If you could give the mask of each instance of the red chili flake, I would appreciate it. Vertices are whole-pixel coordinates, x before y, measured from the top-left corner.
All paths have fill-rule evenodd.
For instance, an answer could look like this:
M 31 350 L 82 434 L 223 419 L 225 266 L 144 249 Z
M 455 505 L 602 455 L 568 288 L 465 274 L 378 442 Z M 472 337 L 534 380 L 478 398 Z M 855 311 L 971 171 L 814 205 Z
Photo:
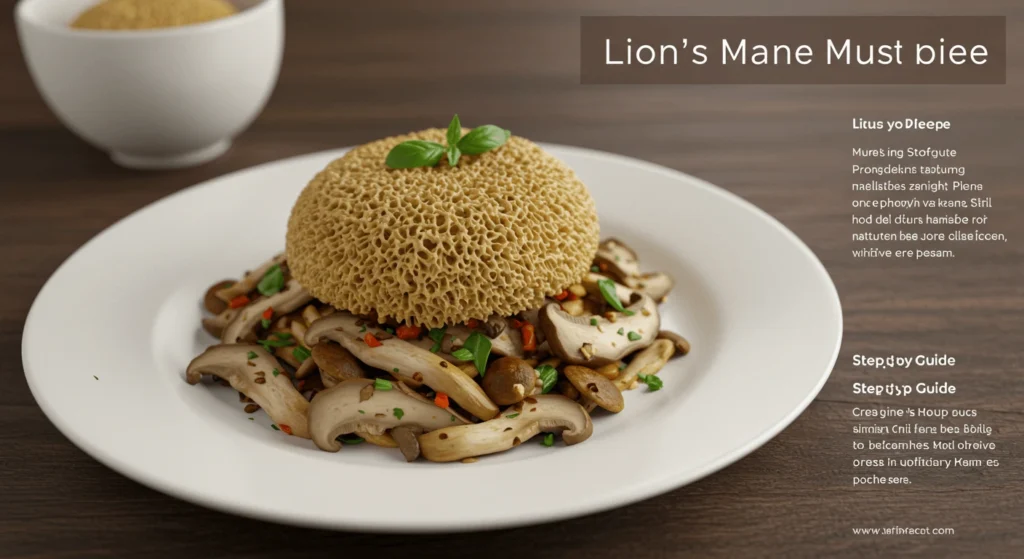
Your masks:
M 262 316 L 263 319 L 267 320 L 271 320 L 274 316 L 274 312 L 273 308 L 269 308 L 264 311 L 264 312 Z
M 290 426 L 286 424 L 279 424 L 280 430 L 284 432 L 289 435 L 292 435 L 292 430 Z
M 527 351 L 535 351 L 537 347 L 534 326 L 528 323 L 522 326 L 521 330 L 523 349 Z
M 515 329 L 521 329 L 524 324 L 524 322 L 518 319 L 514 318 L 513 317 L 510 321 L 510 323 L 511 327 Z
M 230 301 L 229 306 L 230 308 L 235 309 L 243 307 L 247 305 L 251 302 L 250 298 L 246 295 L 241 295 L 236 297 Z
M 438 407 L 446 409 L 450 406 L 448 395 L 442 392 L 438 392 L 435 397 L 434 402 Z
M 479 325 L 479 321 L 476 319 L 469 319 L 466 323 L 467 327 L 471 328 L 475 328 Z
M 364 337 L 364 341 L 369 347 L 374 348 L 379 347 L 383 344 L 371 333 L 366 333 Z
M 397 338 L 404 340 L 410 340 L 417 339 L 420 335 L 423 329 L 419 326 L 400 325 L 396 330 Z
M 559 293 L 554 295 L 553 298 L 557 301 L 564 301 L 569 296 L 569 292 L 566 290 L 564 290 Z
M 578 300 L 579 296 L 574 293 L 570 291 L 569 291 L 567 296 L 567 300 L 572 301 Z
M 305 380 L 299 380 L 299 382 L 297 384 L 297 389 L 301 391 L 306 382 Z

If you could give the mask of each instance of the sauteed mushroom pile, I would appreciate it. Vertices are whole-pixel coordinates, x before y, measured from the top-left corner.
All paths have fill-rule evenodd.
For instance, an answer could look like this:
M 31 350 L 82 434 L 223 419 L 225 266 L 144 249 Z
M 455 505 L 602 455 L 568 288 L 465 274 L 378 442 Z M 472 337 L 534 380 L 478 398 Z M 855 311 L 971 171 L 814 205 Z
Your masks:
M 312 440 L 317 447 L 331 453 L 361 442 L 398 449 L 408 462 L 421 457 L 433 462 L 474 461 L 476 457 L 508 450 L 540 434 L 544 446 L 552 446 L 557 433 L 568 446 L 587 440 L 593 429 L 590 414 L 599 409 L 616 414 L 625 408 L 623 393 L 644 384 L 653 392 L 663 385 L 657 374 L 670 358 L 688 353 L 690 344 L 679 334 L 661 330 L 658 307 L 672 288 L 672 279 L 662 273 L 642 273 L 635 253 L 618 239 L 602 241 L 589 274 L 537 308 L 509 317 L 492 316 L 435 329 L 371 314 L 361 316 L 317 302 L 291 275 L 285 255 L 278 255 L 237 280 L 224 280 L 211 287 L 203 301 L 209 316 L 201 322 L 205 330 L 221 340 L 190 363 L 184 379 L 192 385 L 208 374 L 239 392 L 247 413 L 266 412 L 280 432 Z

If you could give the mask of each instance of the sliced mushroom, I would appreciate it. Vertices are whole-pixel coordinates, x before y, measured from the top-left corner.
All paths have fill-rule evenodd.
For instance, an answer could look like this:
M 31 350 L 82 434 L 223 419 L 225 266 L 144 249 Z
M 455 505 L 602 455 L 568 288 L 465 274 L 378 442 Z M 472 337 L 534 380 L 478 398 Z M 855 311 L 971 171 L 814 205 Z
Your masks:
M 424 429 L 417 425 L 402 425 L 391 429 L 391 436 L 398 446 L 407 462 L 415 461 L 420 456 L 420 449 L 418 440 L 418 436 L 424 433 Z
M 648 346 L 654 341 L 661 323 L 656 304 L 652 298 L 620 284 L 615 285 L 620 301 L 633 302 L 626 308 L 627 312 L 614 315 L 614 322 L 607 317 L 594 315 L 572 316 L 564 311 L 556 304 L 549 304 L 540 311 L 539 319 L 541 328 L 545 333 L 551 352 L 567 363 L 592 367 L 598 367 L 617 360 L 637 350 Z
M 269 297 L 259 299 L 244 307 L 238 315 L 225 328 L 221 338 L 222 342 L 227 344 L 236 343 L 251 333 L 257 324 L 262 320 L 264 311 L 272 308 L 275 314 L 284 314 L 292 312 L 311 301 L 313 297 L 294 279 L 287 282 L 281 291 Z
M 630 389 L 640 374 L 649 375 L 657 373 L 673 355 L 675 347 L 672 341 L 665 339 L 658 339 L 653 344 L 636 355 L 614 382 L 620 391 Z
M 365 387 L 374 383 L 372 379 L 355 379 L 345 381 L 316 395 L 309 407 L 309 428 L 314 443 L 323 450 L 337 453 L 342 447 L 336 439 L 341 435 L 357 432 L 378 435 L 384 434 L 386 430 L 403 425 L 417 425 L 428 431 L 461 423 L 457 417 L 446 410 L 420 401 L 398 390 L 375 390 L 368 400 L 361 400 L 360 393 Z
M 202 325 L 205 331 L 216 338 L 220 339 L 223 334 L 225 328 L 236 318 L 241 309 L 231 309 L 229 308 L 215 316 L 202 319 Z
M 481 383 L 484 390 L 493 402 L 501 406 L 516 404 L 525 398 L 541 391 L 536 385 L 538 374 L 536 370 L 522 359 L 511 357 L 503 357 L 491 363 Z
M 674 345 L 676 355 L 684 356 L 688 354 L 691 348 L 689 341 L 682 336 L 671 331 L 665 330 L 660 330 L 657 337 L 659 339 L 665 339 L 671 341 Z
M 505 331 L 508 326 L 507 318 L 496 315 L 493 315 L 482 323 L 481 327 L 486 335 L 490 338 L 494 339 L 501 335 Z
M 636 253 L 626 245 L 617 239 L 609 238 L 600 243 L 595 258 L 597 264 L 601 271 L 610 274 L 617 282 L 624 283 L 628 278 L 638 275 L 640 271 Z
M 279 254 L 245 275 L 242 280 L 216 292 L 216 296 L 224 302 L 229 302 L 236 297 L 247 294 L 257 288 L 259 283 L 273 266 L 283 264 L 287 261 L 285 254 Z
M 233 344 L 213 346 L 192 361 L 186 372 L 186 381 L 193 385 L 199 382 L 202 374 L 211 374 L 227 381 L 233 389 L 243 393 L 263 409 L 284 432 L 303 438 L 310 438 L 307 420 L 308 401 L 294 388 L 288 375 L 274 373 L 283 369 L 275 358 L 258 345 Z
M 655 301 L 660 302 L 669 294 L 675 284 L 669 275 L 659 272 L 654 273 L 641 274 L 635 277 L 629 278 L 624 282 L 627 286 L 642 292 L 652 297 Z
M 568 366 L 563 369 L 563 374 L 566 378 L 580 394 L 582 398 L 608 411 L 615 413 L 621 412 L 624 408 L 624 399 L 621 392 L 612 381 L 593 370 L 586 367 L 576 366 Z
M 393 373 L 397 378 L 417 384 L 425 384 L 437 392 L 444 392 L 464 409 L 480 419 L 489 419 L 498 414 L 498 407 L 489 400 L 481 387 L 457 367 L 435 354 L 396 337 L 382 340 L 378 339 L 379 347 L 370 347 L 366 342 L 367 333 L 377 337 L 382 330 L 364 325 L 358 326 L 359 319 L 350 313 L 340 311 L 315 323 L 309 328 L 306 339 L 307 343 L 314 344 L 325 338 L 339 343 L 363 363 Z
M 204 297 L 204 308 L 213 315 L 218 315 L 229 309 L 228 302 L 220 299 L 216 295 L 220 290 L 228 288 L 235 284 L 235 280 L 222 280 L 209 288 Z
M 561 431 L 563 440 L 568 445 L 576 444 L 590 437 L 593 427 L 589 414 L 577 403 L 561 395 L 547 394 L 528 398 L 521 403 L 505 410 L 499 417 L 477 424 L 449 427 L 427 432 L 419 437 L 420 450 L 423 457 L 433 462 L 450 462 L 505 451 L 522 443 L 543 431 Z
M 522 358 L 524 354 L 522 346 L 521 334 L 519 330 L 511 328 L 504 328 L 496 336 L 491 338 L 491 352 L 497 355 L 518 357 Z M 462 325 L 456 325 L 447 328 L 438 354 L 448 360 L 454 362 L 458 361 L 451 357 L 450 353 L 462 345 L 475 330 Z M 417 340 L 407 340 L 414 345 L 428 351 L 435 343 L 427 335 Z
M 311 350 L 312 358 L 319 368 L 324 385 L 329 388 L 340 382 L 357 378 L 364 378 L 366 375 L 360 364 L 350 352 L 336 343 L 326 341 L 315 344 Z

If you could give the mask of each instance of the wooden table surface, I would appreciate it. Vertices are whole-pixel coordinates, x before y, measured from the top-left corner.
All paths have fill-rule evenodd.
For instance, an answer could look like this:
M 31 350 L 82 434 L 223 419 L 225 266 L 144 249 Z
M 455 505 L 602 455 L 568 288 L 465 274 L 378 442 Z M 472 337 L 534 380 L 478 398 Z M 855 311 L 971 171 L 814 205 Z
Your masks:
M 13 558 L 150 557 L 311 557 L 318 553 L 503 557 L 513 550 L 534 557 L 805 556 L 1024 556 L 1024 496 L 1021 334 L 1024 330 L 1024 237 L 1022 169 L 1024 106 L 1021 24 L 1024 6 L 1012 0 L 967 2 L 941 1 L 786 2 L 771 11 L 760 2 L 669 1 L 585 2 L 518 1 L 499 8 L 497 2 L 345 2 L 306 0 L 288 3 L 287 51 L 279 85 L 265 112 L 223 158 L 193 170 L 159 173 L 125 171 L 63 129 L 39 99 L 22 62 L 11 19 L 0 22 L 0 257 L 0 383 L 0 556 Z M 191 184 L 254 164 L 445 123 L 455 111 L 467 122 L 496 122 L 535 140 L 575 144 L 647 159 L 712 181 L 767 210 L 807 242 L 831 273 L 843 301 L 846 333 L 839 361 L 822 393 L 795 423 L 758 451 L 705 480 L 626 508 L 546 526 L 463 535 L 389 536 L 337 533 L 284 527 L 215 513 L 144 488 L 92 460 L 58 433 L 35 404 L 24 380 L 19 351 L 23 324 L 34 296 L 59 264 L 88 239 L 130 212 Z M 580 86 L 578 82 L 578 17 L 583 14 L 1006 14 L 1008 19 L 1008 85 L 912 87 L 702 86 Z M 959 149 L 972 177 L 985 181 L 996 201 L 991 220 L 1011 242 L 965 249 L 954 260 L 919 262 L 853 260 L 850 251 L 850 148 L 888 138 L 851 132 L 850 119 L 910 117 L 951 119 L 955 130 L 930 142 Z M 951 373 L 915 373 L 920 380 L 955 380 L 961 391 L 942 406 L 976 408 L 994 433 L 1000 468 L 933 472 L 909 488 L 851 488 L 851 407 L 873 400 L 851 395 L 853 381 L 884 378 L 852 366 L 852 354 L 917 354 L 954 354 L 961 364 Z M 956 536 L 851 536 L 852 526 L 953 526 Z

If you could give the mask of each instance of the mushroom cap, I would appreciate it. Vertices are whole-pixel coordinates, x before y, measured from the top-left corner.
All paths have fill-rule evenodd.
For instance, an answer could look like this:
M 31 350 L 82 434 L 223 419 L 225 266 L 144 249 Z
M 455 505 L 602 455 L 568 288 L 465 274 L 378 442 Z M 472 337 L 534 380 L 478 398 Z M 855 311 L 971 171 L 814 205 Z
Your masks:
M 516 404 L 533 393 L 537 377 L 536 370 L 524 360 L 514 357 L 503 357 L 491 363 L 481 381 L 481 385 L 488 396 L 494 403 L 501 406 Z M 516 385 L 522 386 L 518 391 L 515 387 Z
M 617 413 L 624 409 L 624 399 L 621 392 L 614 382 L 593 370 L 586 367 L 570 365 L 564 368 L 563 373 L 566 378 L 577 390 L 583 398 L 610 412 Z
M 299 197 L 288 224 L 287 249 L 290 269 L 299 282 L 321 301 L 360 315 L 375 310 L 379 316 L 437 327 L 496 315 L 507 316 L 541 305 L 545 296 L 559 292 L 581 278 L 590 267 L 600 239 L 594 199 L 572 169 L 525 138 L 513 137 L 503 146 L 478 156 L 463 155 L 455 168 L 443 162 L 431 168 L 391 169 L 384 165 L 388 152 L 400 142 L 416 139 L 445 143 L 445 130 L 432 129 L 376 141 L 356 148 L 330 164 L 313 179 Z

